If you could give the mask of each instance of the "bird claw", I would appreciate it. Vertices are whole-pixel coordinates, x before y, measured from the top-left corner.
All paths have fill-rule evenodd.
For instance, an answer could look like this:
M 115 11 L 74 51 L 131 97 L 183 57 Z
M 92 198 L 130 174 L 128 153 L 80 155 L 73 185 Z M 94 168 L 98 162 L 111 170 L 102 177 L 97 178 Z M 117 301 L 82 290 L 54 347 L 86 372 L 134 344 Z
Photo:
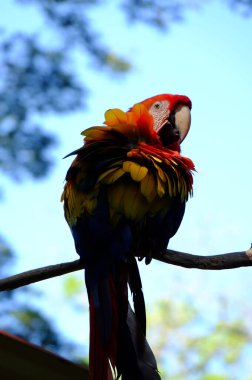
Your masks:
M 150 264 L 150 263 L 152 259 L 152 255 L 150 250 L 146 255 L 145 259 L 145 263 L 146 265 Z
M 150 251 L 146 254 L 143 253 L 141 256 L 138 256 L 138 261 L 143 261 L 141 260 L 145 259 L 145 264 L 147 265 L 151 262 L 152 258 L 152 255 Z

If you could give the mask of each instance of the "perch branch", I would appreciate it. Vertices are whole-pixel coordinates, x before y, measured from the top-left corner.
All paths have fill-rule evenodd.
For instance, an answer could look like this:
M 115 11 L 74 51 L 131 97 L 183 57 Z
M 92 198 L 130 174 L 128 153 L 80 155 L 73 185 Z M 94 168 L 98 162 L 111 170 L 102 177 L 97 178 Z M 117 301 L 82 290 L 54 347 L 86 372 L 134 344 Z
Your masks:
M 249 250 L 242 252 L 236 252 L 216 255 L 208 256 L 200 256 L 167 249 L 164 254 L 155 254 L 153 258 L 162 262 L 187 268 L 194 268 L 206 270 L 217 270 L 230 269 L 242 267 L 252 266 L 252 246 Z M 29 284 L 47 279 L 80 270 L 84 268 L 84 263 L 79 260 L 75 260 L 75 261 L 52 265 L 24 272 L 4 279 L 0 280 L 0 291 L 9 290 L 24 286 Z

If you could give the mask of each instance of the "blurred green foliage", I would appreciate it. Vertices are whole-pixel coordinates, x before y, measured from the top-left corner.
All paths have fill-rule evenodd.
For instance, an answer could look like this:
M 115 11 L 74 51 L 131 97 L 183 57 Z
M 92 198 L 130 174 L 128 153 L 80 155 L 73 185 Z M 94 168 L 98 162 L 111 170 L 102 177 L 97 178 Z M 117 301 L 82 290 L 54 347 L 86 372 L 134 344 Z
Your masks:
M 219 300 L 217 304 L 219 311 L 216 317 L 203 315 L 200 309 L 191 305 L 189 301 L 183 302 L 165 299 L 154 304 L 148 314 L 149 330 L 148 335 L 151 340 L 151 345 L 155 353 L 162 375 L 162 379 L 177 380 L 238 380 L 247 380 L 251 379 L 252 367 L 252 363 L 250 359 L 250 355 L 252 348 L 252 331 L 248 316 L 250 312 L 247 307 L 241 304 L 226 302 Z

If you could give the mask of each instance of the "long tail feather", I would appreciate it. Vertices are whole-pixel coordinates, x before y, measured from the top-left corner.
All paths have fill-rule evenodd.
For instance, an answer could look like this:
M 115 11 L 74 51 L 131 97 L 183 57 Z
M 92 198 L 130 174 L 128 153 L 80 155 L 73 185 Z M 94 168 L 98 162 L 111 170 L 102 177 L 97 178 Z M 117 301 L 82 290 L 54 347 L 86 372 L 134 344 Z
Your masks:
M 144 298 L 139 270 L 135 257 L 128 257 L 128 262 L 127 266 L 128 270 L 128 282 L 133 297 L 134 313 L 128 301 L 127 303 L 127 316 L 119 326 L 119 334 L 118 359 L 117 363 L 118 373 L 118 380 L 121 374 L 122 376 L 122 380 L 161 380 L 157 370 L 157 364 L 153 353 L 146 339 L 146 315 Z
M 89 376 L 90 380 L 113 380 L 113 371 L 116 365 L 117 342 L 118 320 L 117 293 L 114 282 L 112 278 L 112 274 L 107 272 L 107 267 L 103 268 L 104 274 L 101 268 L 87 268 L 85 272 L 85 276 L 89 299 L 90 313 L 90 337 L 89 360 Z
M 133 256 L 128 259 L 129 270 L 129 284 L 130 288 L 133 298 L 134 310 L 144 336 L 146 335 L 146 313 L 144 297 L 142 288 L 142 284 L 140 275 L 138 267 L 136 260 L 134 256 Z
M 156 360 L 152 351 L 143 333 L 136 317 L 129 304 L 128 307 L 128 311 L 127 320 L 123 330 L 121 333 L 121 338 L 124 344 L 119 346 L 118 367 L 120 370 L 117 379 L 122 375 L 122 380 L 159 380 L 161 379 L 158 373 Z
M 90 299 L 90 337 L 89 360 L 89 380 L 113 380 L 112 372 L 107 353 L 106 352 L 106 348 L 101 344 L 100 323 L 98 315 L 96 308 L 92 299 Z
M 128 262 L 113 263 L 111 267 L 103 265 L 86 268 L 86 284 L 89 296 L 90 310 L 90 380 L 113 380 L 113 376 L 116 372 L 117 379 L 128 380 L 160 380 L 154 355 L 147 342 L 145 335 L 146 322 L 145 311 L 145 307 L 140 276 L 135 258 L 133 256 Z M 132 310 L 128 301 L 128 283 L 133 295 L 133 301 L 135 312 Z

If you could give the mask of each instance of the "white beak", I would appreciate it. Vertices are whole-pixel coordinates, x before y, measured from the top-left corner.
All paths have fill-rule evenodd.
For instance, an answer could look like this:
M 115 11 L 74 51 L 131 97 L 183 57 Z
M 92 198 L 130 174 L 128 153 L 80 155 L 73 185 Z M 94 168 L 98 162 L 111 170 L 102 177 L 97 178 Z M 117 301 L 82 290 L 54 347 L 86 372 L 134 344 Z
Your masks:
M 189 131 L 191 123 L 191 113 L 189 107 L 184 105 L 180 105 L 176 108 L 175 117 L 175 123 L 180 133 L 180 142 L 182 142 L 185 138 L 187 134 Z

